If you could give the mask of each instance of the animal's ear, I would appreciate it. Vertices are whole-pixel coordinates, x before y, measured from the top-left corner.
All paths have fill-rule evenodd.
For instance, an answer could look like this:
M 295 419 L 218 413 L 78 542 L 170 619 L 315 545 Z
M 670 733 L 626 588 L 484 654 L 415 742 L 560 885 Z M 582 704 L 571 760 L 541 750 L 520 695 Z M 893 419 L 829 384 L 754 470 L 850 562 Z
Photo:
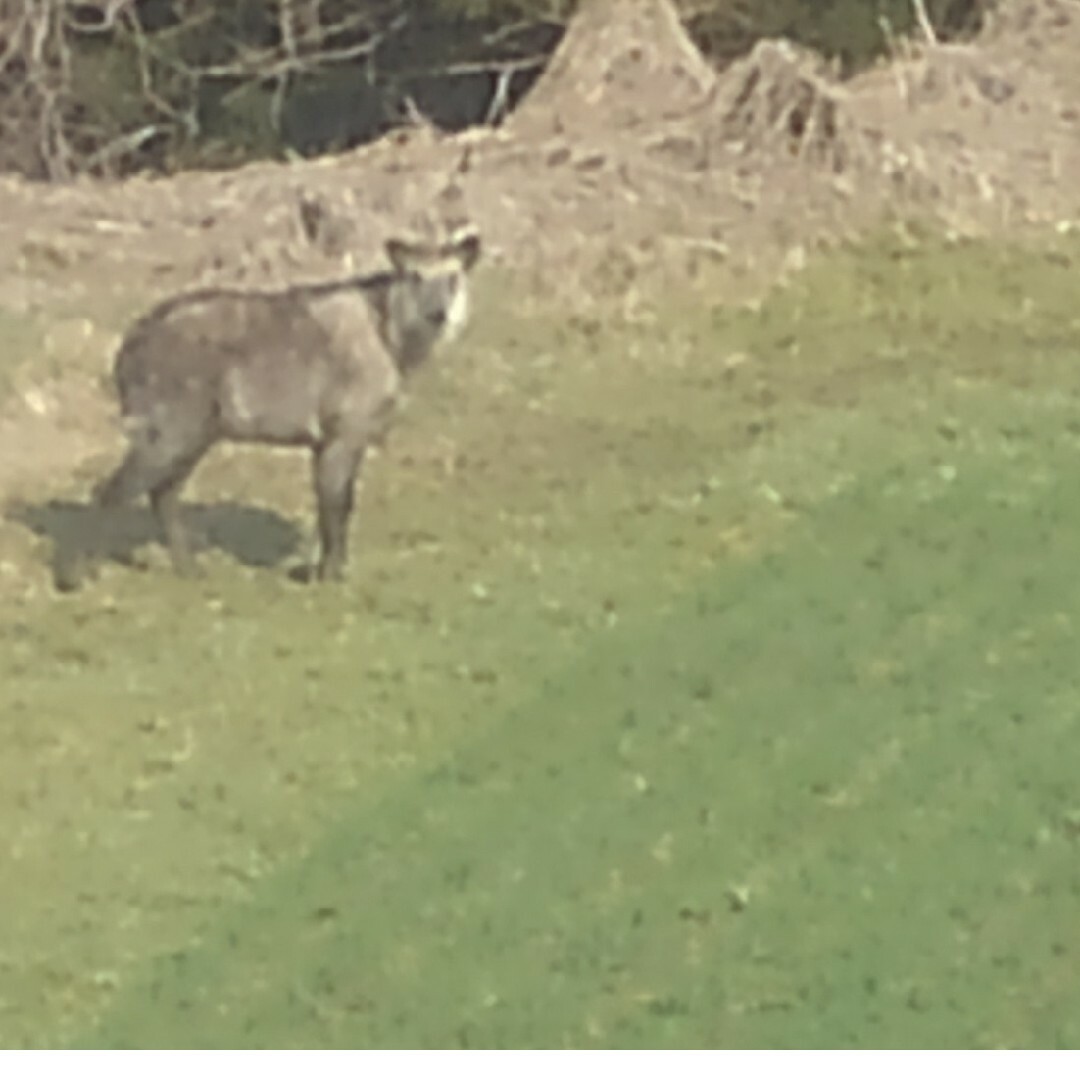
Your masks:
M 414 243 L 397 238 L 391 238 L 385 244 L 386 253 L 396 271 L 400 273 L 406 273 L 415 268 L 417 264 L 422 258 L 422 254 Z
M 474 228 L 464 228 L 457 233 L 447 246 L 449 253 L 460 261 L 465 272 L 471 270 L 480 257 L 482 250 L 482 244 L 479 232 Z

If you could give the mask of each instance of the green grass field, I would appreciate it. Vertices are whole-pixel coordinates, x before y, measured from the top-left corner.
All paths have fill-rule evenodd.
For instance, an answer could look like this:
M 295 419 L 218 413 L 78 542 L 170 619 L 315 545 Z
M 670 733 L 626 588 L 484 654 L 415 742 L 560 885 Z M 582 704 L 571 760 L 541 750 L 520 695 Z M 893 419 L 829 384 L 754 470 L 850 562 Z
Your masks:
M 304 457 L 257 450 L 218 454 L 198 475 L 190 496 L 213 541 L 201 581 L 175 581 L 154 551 L 147 571 L 112 565 L 70 597 L 32 590 L 0 611 L 0 928 L 0 1045 L 144 1047 L 1079 1047 L 1080 783 L 1077 779 L 1080 488 L 1079 241 L 991 247 L 888 237 L 828 256 L 755 312 L 733 312 L 695 296 L 666 298 L 636 326 L 501 307 L 495 280 L 482 278 L 475 330 L 443 367 L 424 374 L 388 451 L 368 471 L 345 588 L 303 588 L 287 578 L 298 526 L 311 531 Z M 45 580 L 53 535 L 79 528 L 74 489 L 63 506 L 41 509 L 28 574 Z

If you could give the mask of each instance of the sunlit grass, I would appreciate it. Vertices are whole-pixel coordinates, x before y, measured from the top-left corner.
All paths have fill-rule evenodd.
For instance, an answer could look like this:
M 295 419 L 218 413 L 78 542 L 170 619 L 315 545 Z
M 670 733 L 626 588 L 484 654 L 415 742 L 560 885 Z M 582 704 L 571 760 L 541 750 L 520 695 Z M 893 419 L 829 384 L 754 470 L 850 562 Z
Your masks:
M 705 295 L 664 297 L 639 325 L 525 314 L 489 280 L 468 342 L 420 380 L 390 448 L 370 469 L 354 534 L 355 565 L 344 589 L 300 588 L 278 567 L 245 566 L 245 534 L 206 554 L 203 581 L 110 565 L 82 592 L 60 599 L 41 589 L 4 613 L 0 657 L 1 784 L 12 794 L 2 827 L 0 1042 L 9 1045 L 360 1045 L 585 1046 L 1076 1045 L 1080 1000 L 1069 976 L 1077 814 L 1068 739 L 1075 714 L 1074 544 L 1080 505 L 1070 494 L 1077 447 L 1072 242 L 1051 251 L 903 242 L 890 236 L 836 253 L 754 311 L 731 312 Z M 301 454 L 219 453 L 196 478 L 191 498 L 215 505 L 223 527 L 243 506 L 309 530 L 307 465 Z

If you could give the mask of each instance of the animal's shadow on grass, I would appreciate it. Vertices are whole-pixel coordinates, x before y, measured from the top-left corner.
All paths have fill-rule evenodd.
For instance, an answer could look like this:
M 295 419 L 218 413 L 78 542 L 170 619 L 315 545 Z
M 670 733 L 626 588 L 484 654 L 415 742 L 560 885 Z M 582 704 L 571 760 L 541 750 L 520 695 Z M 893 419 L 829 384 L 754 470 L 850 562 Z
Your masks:
M 54 579 L 60 589 L 76 587 L 84 569 L 108 560 L 130 566 L 136 565 L 136 553 L 147 544 L 161 544 L 161 535 L 156 521 L 147 507 L 104 507 L 67 500 L 52 500 L 38 504 L 23 502 L 7 505 L 4 515 L 51 542 Z M 219 549 L 246 566 L 267 568 L 279 565 L 298 551 L 302 538 L 302 530 L 274 511 L 229 502 L 212 504 L 185 503 L 182 518 L 196 550 Z

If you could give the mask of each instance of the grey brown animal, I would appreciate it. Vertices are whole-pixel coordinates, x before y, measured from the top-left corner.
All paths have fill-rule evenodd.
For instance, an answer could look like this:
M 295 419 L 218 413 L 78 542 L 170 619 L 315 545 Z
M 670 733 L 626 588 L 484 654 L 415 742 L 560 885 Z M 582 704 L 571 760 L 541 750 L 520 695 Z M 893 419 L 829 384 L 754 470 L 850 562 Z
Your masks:
M 467 277 L 481 254 L 480 234 L 471 226 L 461 226 L 448 236 L 420 241 L 392 239 L 385 245 L 392 269 L 376 275 L 267 292 L 208 290 L 176 296 L 153 308 L 129 329 L 116 356 L 113 376 L 130 445 L 123 462 L 94 492 L 99 506 L 114 506 L 147 494 L 177 571 L 193 568 L 191 545 L 180 517 L 181 487 L 209 449 L 221 440 L 308 448 L 312 451 L 320 549 L 316 573 L 320 579 L 341 578 L 346 563 L 348 523 L 353 506 L 355 481 L 368 447 L 382 438 L 391 420 L 403 379 L 464 326 L 468 315 Z

